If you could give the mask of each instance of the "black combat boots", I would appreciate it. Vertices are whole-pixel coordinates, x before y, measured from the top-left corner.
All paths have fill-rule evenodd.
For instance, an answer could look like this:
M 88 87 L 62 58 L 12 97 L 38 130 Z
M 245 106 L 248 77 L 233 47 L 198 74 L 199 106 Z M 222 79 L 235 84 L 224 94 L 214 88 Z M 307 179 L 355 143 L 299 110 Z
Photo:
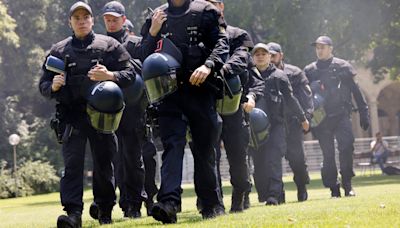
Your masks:
M 58 217 L 57 222 L 57 228 L 81 228 L 82 226 L 81 212 L 78 211 L 74 212 L 66 213 L 69 215 L 62 215 Z
M 352 187 L 351 182 L 352 181 L 344 181 L 346 182 L 342 182 L 342 186 L 345 192 L 345 196 L 348 197 L 352 197 L 356 196 L 356 194 Z
M 107 207 L 108 208 L 99 208 L 98 214 L 98 218 L 100 225 L 108 224 L 112 224 L 112 216 L 111 218 L 112 210 L 112 206 L 111 208 Z
M 331 197 L 333 198 L 337 198 L 341 197 L 340 189 L 340 185 L 338 184 L 332 187 L 330 187 L 331 193 Z
M 306 187 L 306 185 L 298 185 L 297 188 L 297 197 L 299 202 L 302 202 L 307 200 L 308 199 L 308 195 Z
M 244 208 L 244 204 L 243 206 L 244 200 L 244 193 L 242 192 L 238 192 L 238 191 L 233 189 L 232 196 L 232 202 L 231 206 L 230 213 L 234 213 L 243 212 Z
M 250 192 L 248 191 L 247 191 L 244 196 L 243 209 L 245 210 L 249 208 L 250 208 L 251 205 L 249 197 Z
M 154 219 L 160 221 L 164 224 L 169 224 L 178 222 L 177 221 L 177 216 L 178 208 L 177 204 L 173 201 L 167 201 L 165 202 L 158 202 L 154 204 L 152 208 L 151 213 Z
M 124 211 L 124 218 L 127 218 L 136 219 L 141 217 L 140 207 L 141 209 L 141 203 L 139 204 L 135 204 L 129 205 L 127 209 L 125 210 Z
M 89 209 L 89 213 L 92 218 L 96 220 L 98 219 L 98 210 L 99 212 L 98 206 L 95 202 L 91 202 L 93 203 L 91 204 Z

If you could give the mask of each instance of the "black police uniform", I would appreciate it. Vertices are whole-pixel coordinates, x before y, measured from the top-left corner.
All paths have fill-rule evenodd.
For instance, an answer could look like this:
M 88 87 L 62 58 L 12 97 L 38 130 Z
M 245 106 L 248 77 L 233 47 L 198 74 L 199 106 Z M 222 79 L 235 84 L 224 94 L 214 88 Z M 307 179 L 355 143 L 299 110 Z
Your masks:
M 336 197 L 340 196 L 339 183 L 337 177 L 338 174 L 335 159 L 335 149 L 334 140 L 336 137 L 339 153 L 340 171 L 342 179 L 342 183 L 345 190 L 345 195 L 352 194 L 351 179 L 354 175 L 353 168 L 353 163 L 354 139 L 350 117 L 352 109 L 352 95 L 354 96 L 360 115 L 360 124 L 363 129 L 367 129 L 369 125 L 369 117 L 367 105 L 358 86 L 353 79 L 356 73 L 353 67 L 347 61 L 334 57 L 324 61 L 319 60 L 306 66 L 304 70 L 306 75 L 311 83 L 319 80 L 322 85 L 322 95 L 325 100 L 324 109 L 327 115 L 318 126 L 312 128 L 312 133 L 319 141 L 323 154 L 323 166 L 321 170 L 322 178 L 324 186 L 331 188 L 332 196 Z
M 243 205 L 244 193 L 250 191 L 251 185 L 247 163 L 247 150 L 249 142 L 249 130 L 248 125 L 245 119 L 245 114 L 241 104 L 238 111 L 230 115 L 221 115 L 223 122 L 221 139 L 223 140 L 229 164 L 229 169 L 232 187 L 233 185 L 231 212 L 243 211 Z M 242 102 L 244 102 L 247 95 L 252 96 L 255 101 L 258 94 L 262 94 L 264 87 L 263 79 L 258 76 L 249 76 L 248 69 L 250 57 L 249 51 L 254 45 L 249 34 L 244 30 L 236 27 L 228 26 L 226 31 L 228 35 L 230 48 L 230 57 L 223 66 L 225 78 L 227 78 L 239 75 L 241 79 L 242 86 L 244 89 Z M 219 171 L 220 158 L 221 156 L 220 143 L 217 143 L 216 149 L 217 153 L 218 176 L 221 184 L 221 179 Z
M 300 121 L 295 114 L 288 109 L 288 112 L 285 114 L 287 126 L 287 150 L 285 156 L 289 163 L 294 175 L 294 181 L 298 189 L 298 200 L 303 201 L 307 199 L 305 185 L 309 183 L 310 179 L 308 174 L 306 160 L 304 152 L 304 144 L 303 129 Z M 312 93 L 309 86 L 308 80 L 303 71 L 299 68 L 293 65 L 288 64 L 281 62 L 281 68 L 288 77 L 292 87 L 294 96 L 296 97 L 303 109 L 306 115 L 310 120 L 313 110 Z
M 117 144 L 115 134 L 105 134 L 97 132 L 90 124 L 86 112 L 86 101 L 85 97 L 89 91 L 91 86 L 95 83 L 88 78 L 87 74 L 90 69 L 98 63 L 106 66 L 109 71 L 113 71 L 117 84 L 121 86 L 128 86 L 134 79 L 128 53 L 122 45 L 112 38 L 91 32 L 82 40 L 78 39 L 74 36 L 68 38 L 55 44 L 49 54 L 67 61 L 66 85 L 56 92 L 51 92 L 52 81 L 55 73 L 48 71 L 43 65 L 43 74 L 40 80 L 39 86 L 41 94 L 48 98 L 56 99 L 59 103 L 58 107 L 62 112 L 62 122 L 71 125 L 73 130 L 70 133 L 68 140 L 63 142 L 62 151 L 64 160 L 65 170 L 61 182 L 61 202 L 68 214 L 72 212 L 82 212 L 83 208 L 82 195 L 83 197 L 83 173 L 86 142 L 88 139 L 91 147 L 93 162 L 93 188 L 94 200 L 98 205 L 102 212 L 111 214 L 111 210 L 116 201 L 113 171 L 112 158 L 117 149 Z
M 267 204 L 276 204 L 284 202 L 284 197 L 282 175 L 282 158 L 287 150 L 286 139 L 284 111 L 285 107 L 289 108 L 301 122 L 305 121 L 305 115 L 300 105 L 297 100 L 293 95 L 292 87 L 287 76 L 282 70 L 278 69 L 271 63 L 265 71 L 260 72 L 265 82 L 264 96 L 256 102 L 256 107 L 261 108 L 269 116 L 271 124 L 268 137 L 266 143 L 262 144 L 257 151 L 251 152 L 253 158 L 254 168 L 254 178 L 255 184 L 258 194 L 259 201 L 263 202 L 267 201 Z
M 215 216 L 215 207 L 221 204 L 221 198 L 215 170 L 215 154 L 214 147 L 217 136 L 217 115 L 215 107 L 216 98 L 214 92 L 207 86 L 211 84 L 212 73 L 201 86 L 192 86 L 189 82 L 189 78 L 193 71 L 207 61 L 215 65 L 214 70 L 219 70 L 228 56 L 228 49 L 227 38 L 219 20 L 221 20 L 219 11 L 210 3 L 200 0 L 188 1 L 181 7 L 173 7 L 171 1 L 159 8 L 168 15 L 167 19 L 157 37 L 152 37 L 148 32 L 151 25 L 151 19 L 147 19 L 142 31 L 142 60 L 156 50 L 157 42 L 163 33 L 182 51 L 183 59 L 181 70 L 177 74 L 178 90 L 165 98 L 158 107 L 159 115 L 160 135 L 164 146 L 163 161 L 161 169 L 161 186 L 157 196 L 159 203 L 153 207 L 153 217 L 165 223 L 171 223 L 176 222 L 176 213 L 181 202 L 182 163 L 186 141 L 186 128 L 189 123 L 193 139 L 193 146 L 195 190 L 204 207 L 203 217 Z M 183 116 L 187 117 L 188 121 L 184 120 Z
M 144 129 L 145 125 L 144 120 L 144 108 L 141 104 L 141 102 L 135 103 L 131 103 L 127 101 L 120 125 L 116 133 L 118 137 L 119 147 L 119 152 L 114 160 L 115 164 L 115 173 L 117 184 L 120 190 L 120 196 L 119 205 L 124 212 L 126 217 L 140 217 L 140 210 L 142 201 L 146 200 L 147 196 L 144 188 L 145 174 L 143 163 L 141 146 L 144 133 Z M 112 37 L 119 41 L 124 46 L 131 56 L 132 58 L 137 59 L 139 58 L 137 50 L 141 41 L 140 37 L 128 34 L 125 29 L 120 30 L 120 31 L 112 33 L 107 32 L 107 35 Z

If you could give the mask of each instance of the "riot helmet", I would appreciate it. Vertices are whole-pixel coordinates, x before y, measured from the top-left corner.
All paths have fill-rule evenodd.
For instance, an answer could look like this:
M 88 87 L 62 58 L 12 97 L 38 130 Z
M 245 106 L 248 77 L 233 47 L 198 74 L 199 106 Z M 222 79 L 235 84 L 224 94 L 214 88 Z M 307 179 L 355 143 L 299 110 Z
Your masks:
M 144 84 L 143 80 L 140 75 L 136 74 L 134 83 L 127 87 L 122 89 L 124 99 L 127 106 L 135 105 L 136 104 L 139 102 L 143 95 L 144 89 Z
M 266 143 L 269 133 L 270 126 L 270 122 L 269 118 L 265 112 L 261 109 L 257 108 L 255 108 L 249 113 L 250 125 L 250 141 L 249 146 L 252 148 L 257 150 L 260 146 Z
M 323 87 L 320 81 L 318 79 L 317 81 L 313 81 L 310 85 L 311 89 L 313 93 L 313 101 L 314 109 L 313 116 L 311 120 L 311 127 L 313 128 L 318 126 L 326 116 L 326 113 L 323 107 L 325 102 L 325 98 L 323 96 Z
M 316 127 L 322 122 L 326 115 L 326 113 L 323 107 L 325 101 L 324 97 L 317 93 L 316 92 L 313 96 L 313 100 L 314 108 L 313 116 L 311 120 L 311 127 Z
M 224 95 L 221 99 L 217 99 L 216 104 L 216 108 L 218 113 L 222 115 L 231 115 L 235 113 L 236 113 L 239 108 L 241 98 L 242 94 L 242 89 L 240 77 L 239 75 L 235 75 L 235 76 L 227 78 L 226 79 L 226 83 L 224 87 Z
M 177 90 L 177 81 L 176 77 L 177 70 L 181 67 L 177 60 L 168 54 L 164 53 L 153 53 L 144 60 L 142 69 L 142 73 L 147 95 L 150 103 L 152 104 L 160 101 L 168 95 L 171 94 Z
M 92 127 L 100 132 L 108 134 L 115 132 L 119 125 L 125 105 L 124 102 L 123 93 L 117 84 L 111 81 L 105 81 L 97 83 L 93 86 L 90 93 L 87 98 L 87 108 L 86 108 Z

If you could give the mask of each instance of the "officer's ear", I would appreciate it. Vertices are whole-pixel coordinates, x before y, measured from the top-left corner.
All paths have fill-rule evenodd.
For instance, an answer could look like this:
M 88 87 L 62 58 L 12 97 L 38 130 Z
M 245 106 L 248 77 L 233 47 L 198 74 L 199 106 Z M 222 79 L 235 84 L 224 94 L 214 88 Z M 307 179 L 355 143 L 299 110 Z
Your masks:
M 224 10 L 224 3 L 220 2 L 222 3 L 219 3 L 221 8 L 222 13 Z

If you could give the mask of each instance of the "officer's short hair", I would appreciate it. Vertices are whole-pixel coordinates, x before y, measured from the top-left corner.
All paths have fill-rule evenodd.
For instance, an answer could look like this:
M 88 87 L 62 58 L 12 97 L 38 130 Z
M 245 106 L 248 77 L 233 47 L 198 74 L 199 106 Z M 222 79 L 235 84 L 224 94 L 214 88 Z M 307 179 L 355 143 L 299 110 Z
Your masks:
M 74 3 L 71 7 L 69 11 L 69 17 L 71 17 L 75 11 L 79 9 L 83 9 L 89 12 L 89 13 L 93 18 L 93 15 L 91 7 L 87 4 L 81 1 L 77 1 L 79 2 Z

